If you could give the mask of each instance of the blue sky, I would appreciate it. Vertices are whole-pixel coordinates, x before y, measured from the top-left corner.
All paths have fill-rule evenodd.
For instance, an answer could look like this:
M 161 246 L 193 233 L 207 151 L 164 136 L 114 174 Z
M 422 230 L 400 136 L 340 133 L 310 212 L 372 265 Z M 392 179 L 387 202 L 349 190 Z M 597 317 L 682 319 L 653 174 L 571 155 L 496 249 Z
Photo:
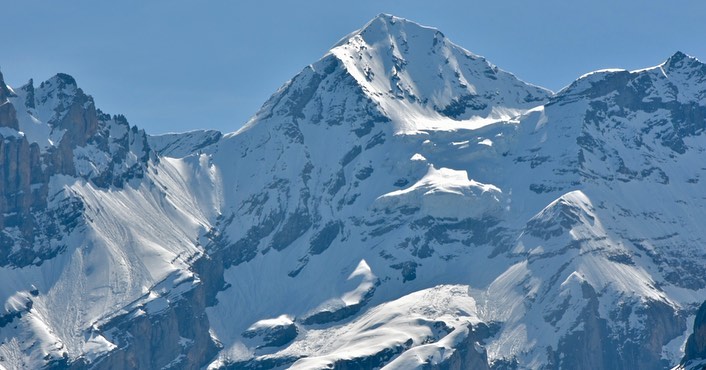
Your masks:
M 363 25 L 378 13 L 389 13 L 440 29 L 453 41 L 528 82 L 557 90 L 589 71 L 605 68 L 635 69 L 658 64 L 678 50 L 706 61 L 706 2 L 699 0 L 652 1 L 646 0 L 542 1 L 361 0 L 345 2 L 330 0 L 293 1 L 287 0 L 232 1 L 222 0 L 131 0 L 110 2 L 89 0 L 55 1 L 22 0 L 1 4 L 4 36 L 0 67 L 9 85 L 20 86 L 33 76 L 37 83 L 59 72 L 70 73 L 105 112 L 125 114 L 131 123 L 156 133 L 212 128 L 228 132 L 238 129 L 276 89 L 307 65 L 317 60 L 340 38 Z

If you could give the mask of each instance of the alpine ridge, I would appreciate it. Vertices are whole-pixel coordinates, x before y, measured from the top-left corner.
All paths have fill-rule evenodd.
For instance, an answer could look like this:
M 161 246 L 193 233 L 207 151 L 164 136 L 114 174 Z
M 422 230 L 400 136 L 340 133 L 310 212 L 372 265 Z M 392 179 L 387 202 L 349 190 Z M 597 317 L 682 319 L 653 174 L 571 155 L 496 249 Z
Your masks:
M 207 130 L 151 136 L 129 124 L 124 116 L 103 114 L 70 76 L 61 73 L 35 87 L 33 81 L 14 90 L 0 79 L 0 298 L 0 369 L 40 368 L 57 369 L 161 368 L 168 369 L 368 369 L 695 369 L 706 361 L 703 334 L 706 279 L 706 235 L 701 222 L 706 216 L 706 200 L 700 186 L 706 142 L 706 64 L 679 51 L 658 66 L 634 71 L 603 70 L 585 74 L 557 93 L 527 83 L 451 42 L 443 32 L 383 13 L 341 41 L 276 91 L 241 129 L 228 134 Z

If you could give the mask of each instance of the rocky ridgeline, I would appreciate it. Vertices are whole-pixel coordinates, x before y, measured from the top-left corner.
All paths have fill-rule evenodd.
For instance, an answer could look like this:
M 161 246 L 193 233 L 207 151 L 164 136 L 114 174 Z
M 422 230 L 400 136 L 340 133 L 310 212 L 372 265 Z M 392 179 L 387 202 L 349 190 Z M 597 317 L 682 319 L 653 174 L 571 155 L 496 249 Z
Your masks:
M 99 187 L 122 186 L 128 179 L 142 176 L 150 151 L 143 131 L 130 126 L 123 116 L 110 116 L 96 109 L 93 99 L 82 91 L 70 75 L 58 74 L 36 88 L 32 81 L 15 91 L 8 87 L 0 73 L 0 226 L 0 266 L 12 265 L 20 267 L 38 263 L 57 254 L 62 248 L 59 243 L 50 248 L 51 240 L 55 235 L 66 234 L 78 225 L 82 206 L 79 200 L 73 199 L 59 189 L 50 193 L 52 178 L 58 174 L 90 181 Z

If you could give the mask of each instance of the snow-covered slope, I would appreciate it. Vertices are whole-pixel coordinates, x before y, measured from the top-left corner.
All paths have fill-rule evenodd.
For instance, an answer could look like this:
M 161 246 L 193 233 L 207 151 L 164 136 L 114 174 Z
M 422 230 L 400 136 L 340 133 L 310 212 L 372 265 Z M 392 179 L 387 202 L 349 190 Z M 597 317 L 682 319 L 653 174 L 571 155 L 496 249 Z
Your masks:
M 706 149 L 706 65 L 679 52 L 658 66 L 637 71 L 609 70 L 587 74 L 556 94 L 525 83 L 449 41 L 440 31 L 383 13 L 344 39 L 278 90 L 241 130 L 230 134 L 202 131 L 145 138 L 140 148 L 125 144 L 91 147 L 119 118 L 97 119 L 90 135 L 71 134 L 72 169 L 47 175 L 48 210 L 65 210 L 65 198 L 75 204 L 75 217 L 59 248 L 31 263 L 9 262 L 0 269 L 6 313 L 0 317 L 0 367 L 29 366 L 189 368 L 322 368 L 665 369 L 679 364 L 696 310 L 706 298 L 706 234 L 700 224 L 706 213 L 701 187 L 701 155 Z M 29 115 L 0 106 L 2 136 L 35 143 L 41 159 L 72 126 L 56 124 L 42 107 L 27 108 L 29 89 L 6 89 L 0 97 Z M 119 177 L 123 170 L 105 153 L 137 153 L 141 176 Z M 100 181 L 107 168 L 124 181 Z M 4 221 L 5 234 L 12 235 L 14 225 Z M 8 250 L 24 250 L 8 243 Z

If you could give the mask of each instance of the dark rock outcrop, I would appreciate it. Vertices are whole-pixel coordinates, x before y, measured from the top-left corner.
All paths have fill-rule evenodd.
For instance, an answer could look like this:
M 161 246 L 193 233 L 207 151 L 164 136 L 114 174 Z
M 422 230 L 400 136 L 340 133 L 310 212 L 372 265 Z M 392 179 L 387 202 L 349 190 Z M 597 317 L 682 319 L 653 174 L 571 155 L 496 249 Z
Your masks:
M 18 130 L 19 127 L 14 106 L 8 102 L 8 98 L 13 97 L 14 95 L 4 82 L 4 77 L 0 71 L 0 127 L 6 127 Z
M 466 369 L 491 370 L 488 362 L 487 353 L 483 346 L 483 341 L 493 334 L 493 328 L 483 323 L 468 326 L 469 333 L 461 342 L 457 344 L 453 353 L 444 361 L 438 364 L 428 364 L 422 367 L 426 370 L 459 370 Z
M 706 302 L 704 302 L 697 311 L 693 327 L 693 332 L 689 337 L 686 344 L 684 357 L 681 363 L 686 364 L 693 362 L 706 360 Z
M 243 337 L 251 339 L 257 339 L 261 341 L 261 344 L 257 348 L 270 347 L 280 347 L 290 342 L 296 338 L 298 334 L 298 330 L 296 326 L 293 322 L 288 323 L 265 328 L 249 329 L 242 334 Z
M 668 368 L 670 364 L 661 357 L 662 347 L 684 330 L 684 319 L 676 314 L 671 307 L 661 301 L 647 301 L 637 315 L 644 317 L 644 322 L 649 323 L 649 327 L 644 328 L 642 332 L 633 328 L 626 333 L 616 333 L 617 328 L 611 327 L 611 322 L 627 322 L 631 313 L 631 308 L 626 305 L 624 310 L 616 309 L 610 319 L 601 317 L 598 311 L 598 292 L 585 282 L 582 286 L 583 298 L 588 302 L 575 324 L 577 329 L 561 339 L 557 351 L 553 352 L 553 358 L 547 368 L 574 369 L 648 369 L 659 370 Z M 628 340 L 619 342 L 611 338 L 631 338 Z
M 146 304 L 137 305 L 125 313 L 96 328 L 98 333 L 110 339 L 118 347 L 92 362 L 82 358 L 70 362 L 66 360 L 48 364 L 47 369 L 70 369 L 74 370 L 93 369 L 196 369 L 201 368 L 218 353 L 220 346 L 210 335 L 210 326 L 205 308 L 214 304 L 217 292 L 223 288 L 222 261 L 203 254 L 193 263 L 193 271 L 198 278 L 184 281 L 179 284 L 193 284 L 192 288 L 179 296 L 172 297 L 164 309 L 153 313 L 147 313 Z

